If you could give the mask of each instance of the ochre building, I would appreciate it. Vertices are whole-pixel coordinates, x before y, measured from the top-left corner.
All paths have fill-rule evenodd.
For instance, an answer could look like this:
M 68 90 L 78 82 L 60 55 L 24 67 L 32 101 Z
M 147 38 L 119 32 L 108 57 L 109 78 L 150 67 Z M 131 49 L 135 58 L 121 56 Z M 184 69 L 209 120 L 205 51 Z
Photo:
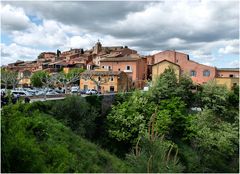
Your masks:
M 128 91 L 128 85 L 129 87 L 127 74 L 122 71 L 110 71 L 102 69 L 98 69 L 100 70 L 88 70 L 82 73 L 81 72 L 80 85 L 80 89 L 83 90 L 94 89 L 101 92 L 101 93 L 116 92 L 124 92 Z

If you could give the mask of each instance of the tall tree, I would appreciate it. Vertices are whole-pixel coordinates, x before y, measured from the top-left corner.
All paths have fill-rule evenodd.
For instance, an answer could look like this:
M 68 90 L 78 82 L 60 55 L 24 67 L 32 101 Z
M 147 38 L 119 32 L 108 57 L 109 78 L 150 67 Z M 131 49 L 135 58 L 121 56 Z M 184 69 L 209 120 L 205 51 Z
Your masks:
M 13 87 L 14 90 L 16 87 L 19 83 L 22 78 L 20 77 L 18 77 L 18 72 L 8 70 L 2 69 L 1 70 L 1 83 L 4 84 L 6 90 L 7 88 L 7 86 L 10 85 Z
M 80 73 L 84 71 L 83 69 L 73 69 L 68 73 L 61 72 L 57 74 L 56 75 L 56 79 L 57 83 L 61 84 L 63 87 L 64 85 L 65 93 L 67 93 L 67 86 L 74 83 L 75 82 L 80 80 Z
M 10 74 L 8 70 L 1 68 L 1 75 L 0 73 L 1 77 L 1 85 L 2 83 L 5 87 L 5 91 L 10 83 Z
M 24 77 L 18 77 L 18 72 L 12 71 L 10 71 L 10 75 L 9 73 L 10 76 L 9 78 L 10 82 L 11 86 L 12 84 L 13 89 L 17 88 L 16 87 L 23 78 Z
M 160 102 L 160 100 L 165 99 L 172 98 L 170 97 L 175 97 L 177 93 L 176 88 L 177 90 L 178 82 L 177 77 L 176 77 L 174 69 L 171 68 L 165 69 L 164 73 L 159 76 L 156 82 L 152 88 L 151 87 L 151 91 L 150 89 L 151 95 L 155 102 Z
M 48 76 L 47 72 L 43 71 L 40 71 L 36 72 L 32 75 L 30 79 L 32 86 L 37 87 L 42 87 L 44 85 L 42 81 L 42 79 L 46 78 Z

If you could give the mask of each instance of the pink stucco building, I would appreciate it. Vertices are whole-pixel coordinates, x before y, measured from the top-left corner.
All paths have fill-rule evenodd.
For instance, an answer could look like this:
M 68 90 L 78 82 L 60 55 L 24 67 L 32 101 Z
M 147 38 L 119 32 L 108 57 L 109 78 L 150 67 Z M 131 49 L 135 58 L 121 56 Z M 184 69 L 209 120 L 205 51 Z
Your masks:
M 217 77 L 239 77 L 239 68 L 217 68 Z
M 114 58 L 109 57 L 104 59 L 100 61 L 100 68 L 102 68 L 115 71 L 123 71 L 128 74 L 129 79 L 131 82 L 133 87 L 138 88 L 143 88 L 145 84 L 147 76 L 147 66 L 146 59 L 142 58 L 137 54 L 132 54 L 121 57 L 112 57 Z
M 198 84 L 202 84 L 208 82 L 209 80 L 213 80 L 216 76 L 217 75 L 217 71 L 216 67 L 209 66 L 198 63 L 189 59 L 189 55 L 188 55 L 184 53 L 178 52 L 174 50 L 165 50 L 167 51 L 160 52 L 156 54 L 154 54 L 151 61 L 150 60 L 147 62 L 151 63 L 154 62 L 154 64 L 164 60 L 167 60 L 174 63 L 179 65 L 181 69 L 181 74 L 187 73 L 186 74 L 190 75 L 194 83 Z

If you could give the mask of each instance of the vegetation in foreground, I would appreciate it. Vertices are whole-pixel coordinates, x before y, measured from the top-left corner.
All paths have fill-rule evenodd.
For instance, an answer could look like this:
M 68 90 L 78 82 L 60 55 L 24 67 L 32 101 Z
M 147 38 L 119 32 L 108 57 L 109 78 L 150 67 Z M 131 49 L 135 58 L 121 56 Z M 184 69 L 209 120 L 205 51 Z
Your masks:
M 221 172 L 230 173 L 239 171 L 238 136 L 239 86 L 230 92 L 222 86 L 217 86 L 212 82 L 204 85 L 196 92 L 192 92 L 193 86 L 191 79 L 183 75 L 178 81 L 173 70 L 167 69 L 159 78 L 149 92 L 143 93 L 137 90 L 130 95 L 123 94 L 116 96 L 115 101 L 107 114 L 102 113 L 101 97 L 91 96 L 84 98 L 73 96 L 61 101 L 49 102 L 39 102 L 28 104 L 11 104 L 2 108 L 1 115 L 2 147 L 1 152 L 2 172 L 121 172 L 156 172 L 167 173 L 190 172 Z M 201 111 L 192 110 L 191 108 L 201 108 Z

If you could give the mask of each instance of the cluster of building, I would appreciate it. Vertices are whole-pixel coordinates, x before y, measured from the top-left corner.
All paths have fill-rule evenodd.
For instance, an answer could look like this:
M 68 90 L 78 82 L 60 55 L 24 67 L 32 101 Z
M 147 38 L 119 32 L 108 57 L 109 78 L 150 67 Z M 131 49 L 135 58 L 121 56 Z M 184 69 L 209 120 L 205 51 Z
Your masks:
M 168 67 L 172 67 L 178 77 L 182 74 L 188 74 L 192 79 L 195 84 L 203 84 L 211 80 L 215 80 L 217 84 L 225 85 L 230 89 L 234 86 L 239 84 L 239 68 L 218 68 L 201 64 L 191 60 L 190 59 L 188 54 L 178 52 L 174 50 L 166 50 L 153 55 L 145 56 L 139 55 L 136 50 L 131 49 L 126 46 L 105 47 L 98 41 L 93 48 L 89 50 L 77 49 L 71 49 L 62 53 L 58 50 L 56 52 L 42 52 L 35 61 L 19 61 L 7 65 L 6 68 L 10 70 L 17 71 L 21 80 L 19 84 L 21 86 L 30 86 L 30 78 L 33 73 L 42 70 L 51 73 L 55 73 L 62 70 L 67 74 L 71 68 L 80 68 L 87 69 L 79 76 L 80 80 L 80 89 L 84 90 L 91 89 L 99 90 L 103 93 L 110 92 L 128 91 L 132 89 L 141 89 L 146 85 L 149 80 L 155 81 L 157 77 Z

